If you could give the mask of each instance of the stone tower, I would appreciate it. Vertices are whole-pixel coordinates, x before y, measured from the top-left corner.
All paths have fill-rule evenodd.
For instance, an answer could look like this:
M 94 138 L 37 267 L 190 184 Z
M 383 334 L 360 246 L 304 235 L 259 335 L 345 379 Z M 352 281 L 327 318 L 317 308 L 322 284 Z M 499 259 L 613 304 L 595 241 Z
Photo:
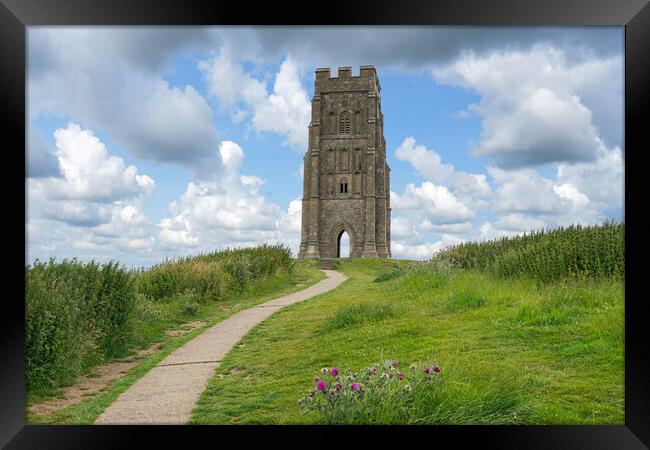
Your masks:
M 332 77 L 329 68 L 321 68 L 316 70 L 308 148 L 304 158 L 304 183 L 303 187 L 301 240 L 299 258 L 336 258 L 340 256 L 340 242 L 343 232 L 347 232 L 350 239 L 350 257 L 371 257 L 390 258 L 390 169 L 386 161 L 386 148 L 383 133 L 383 115 L 381 111 L 380 86 L 374 66 L 360 66 L 360 76 L 352 76 L 351 67 L 339 67 L 337 77 Z

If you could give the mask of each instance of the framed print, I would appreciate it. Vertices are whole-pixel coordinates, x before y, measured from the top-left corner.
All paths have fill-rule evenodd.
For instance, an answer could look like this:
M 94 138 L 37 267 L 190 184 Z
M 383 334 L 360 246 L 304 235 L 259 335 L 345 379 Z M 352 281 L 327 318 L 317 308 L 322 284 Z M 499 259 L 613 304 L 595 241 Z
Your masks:
M 11 448 L 130 447 L 136 441 L 178 446 L 190 435 L 220 441 L 225 432 L 239 439 L 297 432 L 309 443 L 316 431 L 341 441 L 354 434 L 381 439 L 416 433 L 428 443 L 495 448 L 646 448 L 650 445 L 647 338 L 642 290 L 642 176 L 650 67 L 650 8 L 647 1 L 506 2 L 360 3 L 303 6 L 291 20 L 279 5 L 205 4 L 198 2 L 1 1 L 0 46 L 4 131 L 13 143 L 6 146 L 11 249 L 25 255 L 24 272 L 6 277 L 18 293 L 6 296 L 2 348 L 2 445 Z

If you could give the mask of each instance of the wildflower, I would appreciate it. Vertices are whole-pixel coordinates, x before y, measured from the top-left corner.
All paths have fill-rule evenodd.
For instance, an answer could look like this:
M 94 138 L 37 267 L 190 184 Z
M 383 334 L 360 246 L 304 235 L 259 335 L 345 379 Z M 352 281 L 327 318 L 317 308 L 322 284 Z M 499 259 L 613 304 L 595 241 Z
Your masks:
M 351 389 L 356 392 L 357 391 L 359 390 L 359 385 L 358 383 L 354 383 L 351 385 Z
M 319 381 L 317 385 L 317 389 L 321 391 L 325 391 L 327 387 L 327 385 L 323 380 Z
M 337 368 L 333 368 L 330 370 L 330 374 L 333 376 L 337 376 L 339 372 L 339 369 Z
M 342 390 L 342 386 L 339 384 L 338 384 L 335 386 L 335 390 L 338 392 Z
M 434 366 L 433 370 L 435 371 L 433 372 L 439 373 L 441 370 L 441 368 L 437 366 Z
M 405 377 L 404 376 L 401 372 L 398 376 L 400 381 L 404 380 Z
M 376 373 L 377 369 L 376 367 L 372 367 L 371 369 L 372 373 Z
M 426 367 L 424 370 L 425 375 L 426 374 L 430 374 L 433 373 L 433 368 L 429 367 Z
M 321 370 L 321 371 L 323 374 L 327 374 L 328 370 L 327 368 L 323 367 Z

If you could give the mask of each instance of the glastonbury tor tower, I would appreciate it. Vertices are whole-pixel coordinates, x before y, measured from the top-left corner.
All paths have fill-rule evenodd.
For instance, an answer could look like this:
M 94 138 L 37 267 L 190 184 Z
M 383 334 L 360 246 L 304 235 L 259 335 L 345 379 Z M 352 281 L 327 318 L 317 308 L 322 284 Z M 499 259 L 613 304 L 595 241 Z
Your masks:
M 386 147 L 383 132 L 383 115 L 381 111 L 380 86 L 374 66 L 360 66 L 360 76 L 352 76 L 351 67 L 339 67 L 337 77 L 332 77 L 329 68 L 321 68 L 316 70 L 308 148 L 304 158 L 304 180 L 303 187 L 301 240 L 299 258 L 340 258 L 340 245 L 342 233 L 347 232 L 350 240 L 350 258 L 369 257 L 390 258 L 390 169 L 386 161 Z

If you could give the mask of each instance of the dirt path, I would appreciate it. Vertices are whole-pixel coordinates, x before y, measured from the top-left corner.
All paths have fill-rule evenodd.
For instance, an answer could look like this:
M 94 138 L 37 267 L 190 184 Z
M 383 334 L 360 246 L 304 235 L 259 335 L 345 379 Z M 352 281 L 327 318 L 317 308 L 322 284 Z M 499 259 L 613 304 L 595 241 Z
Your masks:
M 335 288 L 347 278 L 341 273 L 329 270 L 323 270 L 327 278 L 308 288 L 267 302 L 239 312 L 220 322 L 172 353 L 146 374 L 121 395 L 98 417 L 95 424 L 185 424 L 190 418 L 192 410 L 220 362 L 233 346 L 250 330 L 269 316 L 283 307 L 307 299 Z
M 28 411 L 33 414 L 39 416 L 47 415 L 64 408 L 79 403 L 89 396 L 94 395 L 102 391 L 114 380 L 122 377 L 126 374 L 133 368 L 141 363 L 148 356 L 159 350 L 160 344 L 157 343 L 145 349 L 138 350 L 135 355 L 119 360 L 103 364 L 92 369 L 92 375 L 81 376 L 72 386 L 63 388 L 59 396 L 28 406 Z

